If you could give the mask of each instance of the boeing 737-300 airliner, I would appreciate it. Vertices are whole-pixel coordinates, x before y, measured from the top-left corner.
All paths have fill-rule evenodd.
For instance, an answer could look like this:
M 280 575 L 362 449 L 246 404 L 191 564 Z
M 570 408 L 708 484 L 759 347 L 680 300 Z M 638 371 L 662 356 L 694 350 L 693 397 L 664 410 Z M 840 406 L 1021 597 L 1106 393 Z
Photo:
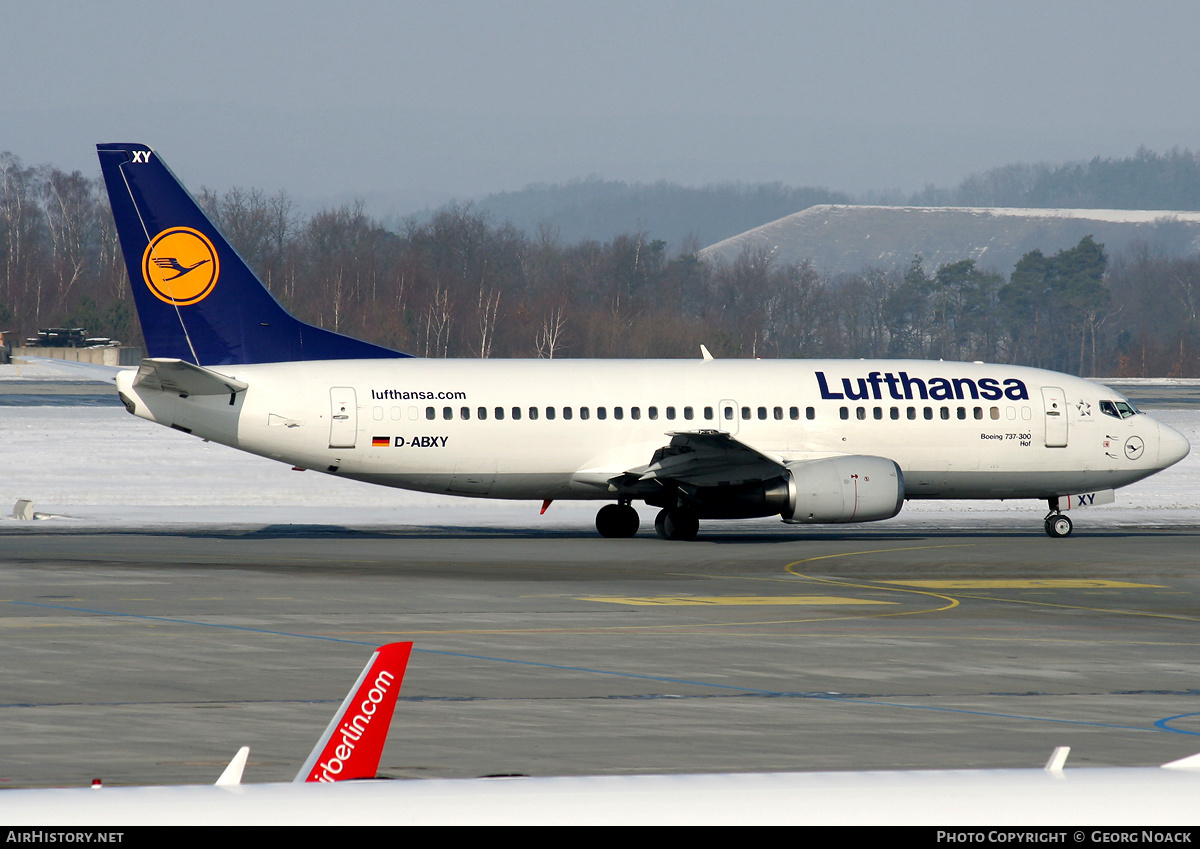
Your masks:
M 935 361 L 807 360 L 683 360 L 423 360 L 302 323 L 276 301 L 153 150 L 141 144 L 100 144 L 98 150 L 149 356 L 118 379 L 119 395 L 130 413 L 187 433 L 303 468 L 377 484 L 427 492 L 508 499 L 608 501 L 597 513 L 596 528 L 605 537 L 630 537 L 639 530 L 635 500 L 660 508 L 655 529 L 665 539 L 693 539 L 701 520 L 776 516 L 801 524 L 862 522 L 893 518 L 907 499 L 1039 499 L 1049 504 L 1044 531 L 1053 538 L 1071 534 L 1071 509 L 1113 501 L 1114 491 L 1176 463 L 1190 452 L 1186 437 L 1139 411 L 1118 392 L 1082 378 L 1027 367 Z

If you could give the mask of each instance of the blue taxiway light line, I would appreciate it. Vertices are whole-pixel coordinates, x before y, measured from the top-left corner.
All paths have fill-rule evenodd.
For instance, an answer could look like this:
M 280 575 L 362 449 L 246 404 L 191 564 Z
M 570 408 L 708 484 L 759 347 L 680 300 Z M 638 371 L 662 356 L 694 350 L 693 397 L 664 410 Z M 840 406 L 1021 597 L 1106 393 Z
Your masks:
M 1198 714 L 1182 714 L 1161 719 L 1155 722 L 1152 728 L 1076 720 L 1061 719 L 893 702 L 824 693 L 791 692 L 742 687 L 699 681 L 583 667 L 577 667 L 432 649 L 421 649 L 414 646 L 413 651 L 430 654 L 556 670 L 686 685 L 766 696 L 819 699 L 853 704 L 929 711 L 1079 726 L 1139 731 L 1153 731 L 1200 736 L 1200 732 L 1187 731 L 1170 727 L 1170 721 Z M 10 604 L 193 626 L 222 629 L 365 646 L 373 649 L 379 646 L 374 642 L 242 626 L 210 623 L 193 620 L 51 604 L 10 600 Z

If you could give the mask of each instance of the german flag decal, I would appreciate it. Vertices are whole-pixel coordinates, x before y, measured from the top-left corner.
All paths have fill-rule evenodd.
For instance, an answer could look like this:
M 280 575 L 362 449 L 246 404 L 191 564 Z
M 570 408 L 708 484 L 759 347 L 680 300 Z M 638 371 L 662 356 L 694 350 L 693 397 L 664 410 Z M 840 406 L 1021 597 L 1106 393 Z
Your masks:
M 372 439 L 372 447 L 389 447 L 391 440 L 389 436 L 374 436 Z

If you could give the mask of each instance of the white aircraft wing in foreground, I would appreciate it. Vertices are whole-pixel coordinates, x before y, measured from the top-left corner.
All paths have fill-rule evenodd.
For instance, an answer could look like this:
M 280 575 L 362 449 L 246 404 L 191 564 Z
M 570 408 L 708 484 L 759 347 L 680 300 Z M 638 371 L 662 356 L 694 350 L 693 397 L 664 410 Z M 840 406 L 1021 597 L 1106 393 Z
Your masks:
M 216 785 L 0 790 L 0 821 L 9 826 L 204 824 L 346 824 L 654 824 L 661 825 L 736 824 L 919 824 L 943 826 L 989 825 L 1196 825 L 1200 790 L 1200 754 L 1156 768 L 1091 768 L 1063 770 L 1067 749 L 1057 749 L 1044 769 L 958 770 L 602 776 L 441 780 L 373 780 L 412 643 L 384 645 L 374 654 L 293 783 L 240 784 L 248 750 L 243 747 Z

